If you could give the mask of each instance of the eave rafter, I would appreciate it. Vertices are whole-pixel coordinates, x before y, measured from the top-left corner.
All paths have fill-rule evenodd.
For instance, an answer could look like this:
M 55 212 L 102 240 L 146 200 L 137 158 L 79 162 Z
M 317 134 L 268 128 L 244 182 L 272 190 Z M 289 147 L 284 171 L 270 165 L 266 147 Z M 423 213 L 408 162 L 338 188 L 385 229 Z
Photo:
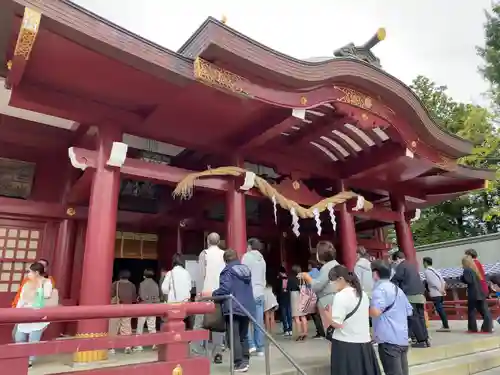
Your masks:
M 23 75 L 37 37 L 40 25 L 42 14 L 39 12 L 27 7 L 25 7 L 17 40 L 13 54 L 12 59 L 7 63 L 9 71 L 7 75 L 5 83 L 6 87 L 11 88 L 18 85 L 21 81 Z

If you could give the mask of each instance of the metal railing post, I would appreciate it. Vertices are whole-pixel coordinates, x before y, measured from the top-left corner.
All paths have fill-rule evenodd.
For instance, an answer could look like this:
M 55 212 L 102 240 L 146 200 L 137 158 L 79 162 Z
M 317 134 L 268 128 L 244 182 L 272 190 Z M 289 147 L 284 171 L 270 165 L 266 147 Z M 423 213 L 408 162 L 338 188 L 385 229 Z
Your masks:
M 232 334 L 234 327 L 233 313 L 234 309 L 234 302 L 249 319 L 266 337 L 264 349 L 265 351 L 265 357 L 266 375 L 270 375 L 270 347 L 269 342 L 271 342 L 292 365 L 300 375 L 307 375 L 305 371 L 300 366 L 281 346 L 256 320 L 248 310 L 232 295 L 208 297 L 200 298 L 200 301 L 210 301 L 221 302 L 229 299 L 229 332 L 228 332 L 230 347 L 230 374 L 234 375 L 234 354 L 233 350 L 234 346 L 234 339 Z

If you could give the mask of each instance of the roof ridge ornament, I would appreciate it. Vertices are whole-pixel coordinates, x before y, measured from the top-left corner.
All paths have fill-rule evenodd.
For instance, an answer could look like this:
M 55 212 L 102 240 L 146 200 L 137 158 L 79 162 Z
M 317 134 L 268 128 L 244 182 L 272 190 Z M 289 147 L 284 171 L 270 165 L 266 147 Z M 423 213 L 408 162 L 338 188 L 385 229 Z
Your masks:
M 354 58 L 368 63 L 376 66 L 381 68 L 380 59 L 370 50 L 386 38 L 386 32 L 385 28 L 379 28 L 375 34 L 364 44 L 360 46 L 355 46 L 354 43 L 350 43 L 334 51 L 334 56 L 339 57 L 345 57 Z

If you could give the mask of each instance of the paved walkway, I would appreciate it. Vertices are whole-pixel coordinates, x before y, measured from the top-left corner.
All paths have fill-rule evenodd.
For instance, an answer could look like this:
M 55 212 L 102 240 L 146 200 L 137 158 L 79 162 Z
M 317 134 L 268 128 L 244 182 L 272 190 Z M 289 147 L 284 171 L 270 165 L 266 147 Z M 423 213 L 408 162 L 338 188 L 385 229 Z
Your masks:
M 44 357 L 30 370 L 30 375 L 43 375 L 55 373 L 74 371 L 78 369 L 85 369 L 106 367 L 144 362 L 156 361 L 157 355 L 155 351 L 147 350 L 141 353 L 126 355 L 120 352 L 113 356 L 108 361 L 90 366 L 74 368 L 71 364 L 71 355 Z M 305 342 L 298 343 L 289 338 L 276 336 L 279 343 L 302 367 L 307 368 L 308 374 L 315 373 L 314 368 L 323 368 L 330 362 L 329 344 L 324 340 L 309 340 Z M 471 341 L 481 339 L 476 335 L 465 334 L 466 323 L 462 321 L 451 322 L 452 332 L 442 333 L 434 331 L 438 328 L 437 322 L 432 322 L 430 331 L 433 347 L 454 343 Z M 275 347 L 271 347 L 271 370 L 273 374 L 285 374 L 294 368 Z M 249 374 L 261 375 L 265 374 L 265 359 L 261 357 L 252 357 Z M 229 371 L 229 356 L 227 351 L 224 355 L 224 365 L 212 365 L 211 374 L 220 375 L 227 375 Z M 494 334 L 500 336 L 500 328 Z M 433 350 L 429 349 L 413 349 L 416 350 Z

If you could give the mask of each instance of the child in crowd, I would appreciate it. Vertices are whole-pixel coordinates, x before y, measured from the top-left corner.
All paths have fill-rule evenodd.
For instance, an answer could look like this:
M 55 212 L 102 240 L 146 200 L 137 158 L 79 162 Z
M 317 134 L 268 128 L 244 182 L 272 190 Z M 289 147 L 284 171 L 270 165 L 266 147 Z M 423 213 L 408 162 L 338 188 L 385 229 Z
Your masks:
M 275 319 L 274 314 L 278 307 L 277 299 L 268 280 L 266 287 L 264 291 L 264 321 L 266 330 L 271 333 L 274 329 L 275 323 Z
M 280 269 L 278 277 L 278 289 L 277 287 L 278 295 L 279 308 L 281 315 L 281 320 L 283 327 L 283 333 L 285 336 L 292 337 L 292 317 L 290 301 L 290 292 L 288 288 L 288 276 L 285 268 L 282 266 Z

